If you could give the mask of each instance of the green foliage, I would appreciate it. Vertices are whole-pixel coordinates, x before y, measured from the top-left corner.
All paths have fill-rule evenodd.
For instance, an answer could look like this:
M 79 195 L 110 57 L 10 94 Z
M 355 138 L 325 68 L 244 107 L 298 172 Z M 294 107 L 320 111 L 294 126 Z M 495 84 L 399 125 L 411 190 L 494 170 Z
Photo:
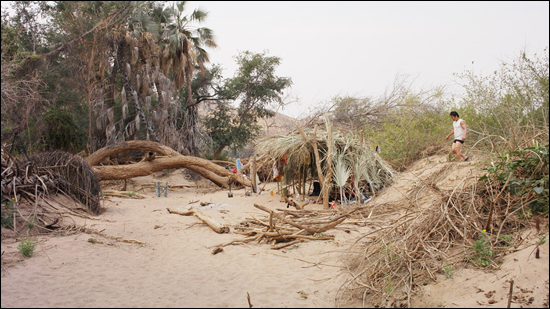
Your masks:
M 274 113 L 268 108 L 273 104 L 283 105 L 283 91 L 293 83 L 289 78 L 275 76 L 275 69 L 280 63 L 280 58 L 267 56 L 265 52 L 260 54 L 245 51 L 236 57 L 239 65 L 235 78 L 225 79 L 224 84 L 217 88 L 218 99 L 216 103 L 216 108 L 211 114 L 206 116 L 204 123 L 212 139 L 216 153 L 213 158 L 217 158 L 223 149 L 228 146 L 236 150 L 242 149 L 259 135 L 261 128 L 257 123 L 259 118 L 266 117 L 273 117 Z M 235 110 L 230 102 L 236 102 L 238 106 Z
M 422 153 L 430 147 L 434 147 L 438 148 L 445 147 L 444 137 L 452 129 L 452 124 L 449 120 L 448 111 L 437 107 L 430 106 L 425 104 L 420 96 L 410 95 L 401 99 L 400 106 L 390 112 L 375 126 L 370 126 L 365 130 L 366 134 L 374 145 L 380 145 L 382 149 L 382 156 L 397 169 L 402 169 L 412 162 L 422 157 Z
M 36 242 L 35 242 L 30 239 L 23 238 L 20 242 L 18 246 L 18 251 L 26 257 L 28 257 L 32 256 L 33 253 L 36 246 Z
M 27 222 L 27 226 L 30 230 L 31 229 L 36 225 L 36 216 L 32 216 L 32 218 L 31 216 Z
M 494 256 L 494 252 L 490 248 L 490 242 L 487 235 L 484 229 L 480 234 L 480 239 L 476 240 L 472 246 L 472 250 L 473 254 L 470 258 L 476 261 L 479 266 L 487 267 L 491 265 L 491 260 Z
M 258 137 L 261 129 L 259 125 L 256 124 L 256 119 L 249 117 L 243 117 L 239 118 L 235 113 L 234 110 L 228 102 L 219 101 L 215 103 L 217 107 L 212 113 L 204 119 L 204 123 L 212 139 L 215 150 L 218 155 L 215 159 L 219 158 L 220 153 L 226 146 L 230 146 L 236 151 L 243 149 L 246 145 L 248 143 Z
M 506 155 L 499 157 L 494 165 L 483 169 L 488 173 L 478 180 L 488 183 L 496 181 L 502 185 L 504 185 L 510 176 L 510 179 L 505 190 L 515 196 L 521 196 L 530 197 L 528 201 L 532 214 L 548 213 L 549 207 L 549 173 L 548 169 L 549 163 L 549 145 L 545 146 L 538 146 L 506 152 Z
M 504 246 L 508 247 L 512 245 L 511 238 L 512 240 L 512 235 L 500 235 L 499 238 L 501 242 L 502 242 Z
M 7 62 L 12 62 L 16 58 L 19 53 L 20 48 L 18 43 L 16 39 L 17 37 L 17 31 L 13 28 L 6 25 L 2 20 L 1 29 L 1 39 L 2 53 L 1 55 L 2 59 L 2 63 Z
M 4 228 L 13 228 L 13 216 L 15 212 L 16 214 L 16 209 L 14 205 L 14 200 L 12 197 L 12 200 L 7 201 L 4 206 L 3 204 L 2 206 L 1 217 L 1 226 Z
M 544 245 L 546 242 L 546 234 L 539 236 L 539 240 L 535 243 L 540 246 L 540 245 Z
M 453 269 L 452 265 L 446 264 L 445 265 L 443 268 L 444 271 L 447 278 L 450 279 L 452 275 L 453 271 Z
M 467 121 L 484 135 L 492 138 L 484 140 L 484 144 L 500 152 L 514 150 L 525 144 L 525 141 L 531 141 L 534 136 L 540 141 L 548 140 L 549 106 L 549 71 L 548 48 L 541 57 L 535 54 L 531 60 L 524 52 L 511 63 L 502 63 L 499 70 L 488 76 L 477 76 L 471 71 L 456 75 L 464 81 L 463 86 L 466 92 L 462 100 L 462 108 L 468 111 Z
M 240 113 L 247 113 L 254 112 L 259 117 L 273 116 L 267 107 L 272 103 L 276 103 L 280 105 L 284 104 L 282 95 L 285 89 L 291 86 L 292 82 L 290 78 L 276 76 L 275 71 L 281 61 L 280 57 L 268 56 L 266 52 L 262 53 L 254 53 L 247 51 L 241 53 L 236 57 L 236 61 L 239 66 L 235 77 L 226 80 L 224 89 L 220 94 L 224 97 L 234 100 L 240 100 L 239 109 Z
M 51 109 L 46 113 L 45 122 L 47 130 L 46 132 L 47 136 L 46 141 L 50 149 L 55 150 L 81 150 L 84 144 L 85 133 L 77 125 L 73 115 L 61 109 Z

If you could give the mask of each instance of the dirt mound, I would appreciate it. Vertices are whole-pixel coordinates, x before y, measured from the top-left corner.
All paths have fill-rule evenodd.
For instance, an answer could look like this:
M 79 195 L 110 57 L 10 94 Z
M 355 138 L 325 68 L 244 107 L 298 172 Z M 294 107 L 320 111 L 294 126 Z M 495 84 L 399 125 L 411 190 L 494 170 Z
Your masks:
M 449 162 L 446 155 L 435 155 L 417 161 L 413 165 L 393 179 L 392 185 L 383 190 L 372 202 L 375 203 L 384 203 L 413 198 L 417 200 L 422 199 L 421 205 L 429 205 L 430 199 L 435 195 L 429 190 L 459 190 L 470 185 L 484 174 L 476 161 L 460 162 Z

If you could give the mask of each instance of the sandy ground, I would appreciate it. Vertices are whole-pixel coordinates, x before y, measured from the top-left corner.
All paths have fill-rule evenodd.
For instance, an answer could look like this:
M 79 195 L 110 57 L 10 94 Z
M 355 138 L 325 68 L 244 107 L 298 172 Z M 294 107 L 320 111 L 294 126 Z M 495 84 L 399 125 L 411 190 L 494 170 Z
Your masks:
M 344 267 L 343 254 L 358 237 L 373 227 L 342 224 L 326 233 L 335 235 L 335 240 L 314 240 L 273 251 L 268 243 L 225 246 L 223 252 L 213 255 L 212 250 L 218 245 L 243 236 L 232 233 L 218 234 L 195 217 L 167 213 L 166 207 L 183 210 L 195 207 L 218 222 L 232 227 L 252 215 L 264 219 L 266 213 L 254 207 L 255 203 L 274 209 L 287 207 L 277 195 L 270 197 L 269 190 L 278 188 L 276 183 L 268 183 L 261 194 L 245 195 L 245 189 L 233 190 L 233 198 L 228 197 L 228 192 L 209 186 L 169 189 L 167 197 L 157 197 L 153 188 L 141 188 L 141 184 L 159 181 L 163 183 L 197 185 L 185 179 L 181 171 L 176 171 L 167 176 L 158 174 L 132 179 L 126 188 L 148 196 L 142 199 L 107 197 L 104 204 L 106 211 L 92 220 L 78 218 L 77 223 L 101 232 L 111 238 L 85 233 L 78 233 L 66 236 L 38 236 L 39 244 L 31 258 L 25 258 L 17 250 L 18 240 L 2 239 L 2 254 L 3 264 L 1 286 L 1 307 L 249 307 L 248 296 L 253 307 L 335 307 L 336 292 L 349 276 Z M 510 279 L 515 280 L 512 307 L 548 307 L 548 251 L 548 242 L 541 247 L 541 259 L 535 259 L 532 253 L 537 236 L 532 232 L 526 232 L 522 249 L 505 257 L 500 269 L 492 272 L 469 268 L 455 270 L 450 278 L 438 273 L 438 282 L 423 287 L 413 302 L 414 307 L 506 307 Z M 399 175 L 393 186 L 368 203 L 379 203 L 403 198 L 417 181 L 438 178 L 438 186 L 447 189 L 465 185 L 465 176 L 477 177 L 475 162 L 467 162 L 451 165 L 441 156 L 435 156 L 420 161 L 408 171 Z M 323 205 L 308 205 L 305 209 L 321 209 Z M 432 197 L 428 194 L 421 198 L 428 202 Z M 441 173 L 443 169 L 454 169 L 449 173 Z M 201 207 L 200 202 L 212 203 Z M 122 242 L 123 238 L 135 242 Z

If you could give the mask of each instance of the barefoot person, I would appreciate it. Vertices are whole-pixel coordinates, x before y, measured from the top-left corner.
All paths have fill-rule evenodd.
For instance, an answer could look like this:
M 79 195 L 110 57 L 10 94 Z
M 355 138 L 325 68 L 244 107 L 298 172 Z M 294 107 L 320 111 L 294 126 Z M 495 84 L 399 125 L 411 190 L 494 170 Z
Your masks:
M 460 152 L 460 151 L 465 140 L 467 135 L 467 128 L 466 124 L 464 120 L 459 118 L 459 114 L 455 111 L 450 112 L 450 116 L 453 121 L 453 130 L 446 136 L 445 140 L 448 140 L 450 136 L 454 133 L 454 138 L 452 146 L 452 152 L 456 154 L 456 160 L 459 161 L 462 157 L 466 162 L 469 158 Z

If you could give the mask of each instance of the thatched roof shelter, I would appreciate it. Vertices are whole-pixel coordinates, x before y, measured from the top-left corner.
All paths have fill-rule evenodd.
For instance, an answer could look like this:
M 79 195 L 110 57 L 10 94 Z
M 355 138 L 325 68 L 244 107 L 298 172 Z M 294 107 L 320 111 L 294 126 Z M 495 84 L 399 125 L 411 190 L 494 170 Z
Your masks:
M 318 178 L 318 171 L 315 153 L 314 142 L 318 150 L 320 166 L 324 177 L 329 169 L 328 161 L 332 170 L 329 174 L 331 179 L 329 187 L 342 187 L 351 183 L 357 197 L 361 197 L 363 193 L 371 196 L 384 187 L 397 174 L 380 156 L 375 150 L 375 146 L 354 133 L 339 131 L 333 133 L 330 129 L 330 122 L 325 120 L 327 130 L 300 128 L 293 133 L 284 136 L 276 135 L 262 139 L 255 148 L 258 155 L 269 158 L 276 164 L 284 157 L 287 164 L 283 164 L 284 177 L 281 181 L 286 185 L 294 183 L 297 179 L 303 183 L 310 177 Z M 301 194 L 306 192 L 303 190 L 299 190 Z M 331 160 L 326 160 L 329 155 Z

